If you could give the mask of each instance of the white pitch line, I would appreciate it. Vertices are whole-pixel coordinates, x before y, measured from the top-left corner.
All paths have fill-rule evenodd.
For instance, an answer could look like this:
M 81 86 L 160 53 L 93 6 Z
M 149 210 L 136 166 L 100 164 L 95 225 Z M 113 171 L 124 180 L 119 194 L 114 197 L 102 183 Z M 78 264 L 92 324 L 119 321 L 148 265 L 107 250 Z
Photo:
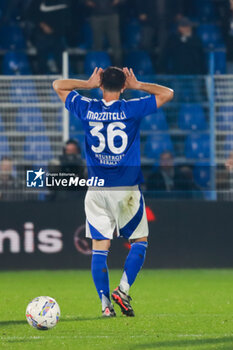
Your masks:
M 11 340 L 16 340 L 33 339 L 48 339 L 48 337 L 40 336 L 28 336 L 30 337 L 24 336 L 8 336 L 4 337 L 2 336 L 1 335 L 0 340 L 6 340 L 4 341 Z M 62 339 L 66 339 L 70 338 L 74 339 L 87 338 L 110 338 L 114 336 L 114 333 L 113 335 L 107 336 L 102 335 L 104 336 L 99 335 L 93 336 L 89 335 L 85 336 L 84 335 L 76 336 L 70 335 L 72 336 L 53 336 L 53 338 Z M 140 337 L 144 337 L 144 335 L 138 335 L 134 336 L 129 336 L 132 338 Z
M 188 317 L 197 316 L 197 317 L 204 316 L 222 316 L 226 317 L 226 314 L 222 313 L 191 313 L 193 314 L 185 313 L 162 313 L 160 314 L 154 314 L 154 316 L 164 317 L 169 316 L 169 317 L 174 316 L 184 316 Z M 231 317 L 231 315 L 228 316 Z
M 233 336 L 233 333 L 225 334 L 219 334 L 216 338 L 216 334 L 186 334 L 160 333 L 156 333 L 154 336 L 161 335 L 159 336 L 180 337 L 194 337 L 199 338 L 204 337 L 208 337 L 217 339 L 221 337 L 228 337 Z M 53 336 L 53 338 L 60 339 L 69 339 L 67 338 L 77 339 L 84 338 L 84 339 L 88 338 L 92 339 L 99 338 L 111 338 L 116 335 L 115 334 L 111 335 L 80 335 L 72 336 L 74 335 L 66 336 L 61 336 L 57 335 Z M 48 339 L 48 337 L 40 336 L 8 336 L 4 337 L 2 336 L 1 335 L 0 340 L 5 340 L 5 341 L 9 340 L 13 340 L 34 339 L 39 339 L 43 340 L 44 339 Z M 129 338 L 145 338 L 145 336 L 153 337 L 153 335 L 148 334 L 144 335 L 128 335 Z

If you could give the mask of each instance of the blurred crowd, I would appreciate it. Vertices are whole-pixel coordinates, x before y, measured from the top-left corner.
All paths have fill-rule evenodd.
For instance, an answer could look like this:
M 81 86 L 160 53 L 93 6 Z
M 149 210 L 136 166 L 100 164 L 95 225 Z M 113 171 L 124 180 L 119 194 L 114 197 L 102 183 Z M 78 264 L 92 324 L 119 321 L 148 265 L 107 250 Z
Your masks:
M 157 162 L 150 166 L 146 165 L 142 166 L 144 177 L 144 182 L 141 187 L 147 197 L 152 197 L 166 199 L 195 199 L 200 200 L 205 199 L 205 192 L 198 182 L 196 176 L 195 165 L 185 163 L 177 165 L 174 156 L 170 151 L 164 151 L 160 156 Z M 76 199 L 80 196 L 79 191 L 86 191 L 86 188 L 82 187 L 71 186 L 65 190 L 60 188 L 50 189 L 45 193 L 26 191 L 25 182 L 27 167 L 19 168 L 13 161 L 11 157 L 3 156 L 0 162 L 0 201 L 44 200 L 51 201 L 71 200 Z M 62 155 L 58 158 L 53 159 L 48 163 L 46 171 L 51 174 L 56 173 L 60 173 L 62 179 L 69 178 L 69 173 L 77 177 L 87 179 L 87 170 L 85 161 L 81 154 L 82 150 L 78 141 L 74 139 L 69 139 L 64 145 Z M 233 162 L 233 153 L 231 152 L 226 162 L 226 166 L 222 168 L 221 178 L 221 184 L 225 190 L 232 190 L 232 174 Z M 202 174 L 212 170 L 209 164 L 203 164 Z M 218 186 L 218 190 L 222 189 Z
M 96 51 L 103 50 L 110 50 L 113 64 L 120 65 L 124 63 L 123 56 L 130 46 L 125 38 L 133 31 L 140 27 L 140 42 L 137 48 L 149 52 L 154 62 L 156 72 L 171 74 L 201 74 L 206 72 L 208 68 L 205 63 L 204 57 L 206 48 L 197 32 L 198 26 L 205 24 L 212 25 L 214 30 L 220 28 L 224 46 L 227 50 L 227 58 L 229 70 L 231 70 L 233 65 L 233 0 L 227 0 L 132 0 L 2 0 L 0 18 L 1 27 L 13 22 L 21 23 L 28 47 L 35 47 L 37 54 L 36 62 L 33 67 L 33 73 L 41 74 L 61 71 L 61 53 L 66 48 L 77 48 Z M 135 20 L 135 27 L 128 24 Z
M 195 75 L 208 73 L 208 64 L 207 55 L 209 50 L 220 50 L 219 73 L 233 73 L 233 0 L 94 0 L 0 0 L 0 61 L 0 74 L 53 74 L 60 73 L 62 69 L 62 52 L 66 49 L 70 49 L 70 55 L 74 54 L 75 65 L 70 59 L 70 74 L 84 73 L 91 74 L 89 70 L 77 64 L 79 56 L 85 58 L 89 53 L 104 52 L 109 54 L 112 64 L 119 65 L 132 64 L 140 60 L 144 61 L 136 73 L 143 74 L 160 74 Z M 203 198 L 203 192 L 195 176 L 195 166 L 185 162 L 185 158 L 196 158 L 185 154 L 183 164 L 176 165 L 175 153 L 168 146 L 165 151 L 156 154 L 156 162 L 144 170 L 146 175 L 143 190 L 156 194 L 156 198 Z M 38 195 L 31 196 L 25 193 L 25 169 L 19 169 L 10 156 L 3 156 L 0 163 L 0 200 L 38 199 Z M 75 139 L 69 139 L 64 146 L 63 151 L 59 159 L 50 159 L 47 170 L 74 173 L 78 176 L 85 177 L 87 173 L 80 145 Z M 31 69 L 17 68 L 17 62 L 12 60 L 9 70 L 4 70 L 4 61 L 11 60 L 14 52 L 28 56 Z M 51 191 L 42 199 L 57 200 L 75 196 L 75 191 Z M 233 187 L 232 174 L 223 168 L 225 190 Z M 192 89 L 190 95 L 198 95 L 194 79 L 190 85 Z M 202 172 L 208 175 L 206 182 L 209 182 L 210 167 L 208 162 Z M 174 79 L 174 89 L 179 97 L 181 88 Z M 199 114 L 194 107 L 195 122 L 202 113 L 205 121 L 204 112 Z M 198 130 L 206 130 L 206 122 L 202 125 Z M 232 166 L 232 153 L 228 160 Z M 147 57 L 149 57 L 153 66 L 148 63 Z M 131 61 L 125 58 L 131 54 Z M 190 109 L 185 113 L 190 116 Z M 150 135 L 147 142 L 151 144 Z M 226 61 L 226 67 L 221 63 Z M 20 198 L 15 196 L 20 192 Z

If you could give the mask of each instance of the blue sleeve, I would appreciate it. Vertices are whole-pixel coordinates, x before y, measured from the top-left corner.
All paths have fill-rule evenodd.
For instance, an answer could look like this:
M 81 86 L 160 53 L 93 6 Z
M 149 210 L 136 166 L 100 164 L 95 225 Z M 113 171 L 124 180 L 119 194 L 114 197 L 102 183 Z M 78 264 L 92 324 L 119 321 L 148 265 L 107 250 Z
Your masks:
M 71 91 L 68 95 L 66 99 L 65 104 L 66 109 L 76 116 L 81 119 L 85 116 L 88 110 L 91 99 L 85 97 L 80 95 L 79 93 L 75 91 Z
M 126 107 L 128 114 L 129 115 L 140 119 L 146 116 L 147 115 L 155 113 L 157 110 L 157 106 L 156 99 L 155 95 L 151 95 L 140 98 L 134 99 L 133 99 L 126 101 Z

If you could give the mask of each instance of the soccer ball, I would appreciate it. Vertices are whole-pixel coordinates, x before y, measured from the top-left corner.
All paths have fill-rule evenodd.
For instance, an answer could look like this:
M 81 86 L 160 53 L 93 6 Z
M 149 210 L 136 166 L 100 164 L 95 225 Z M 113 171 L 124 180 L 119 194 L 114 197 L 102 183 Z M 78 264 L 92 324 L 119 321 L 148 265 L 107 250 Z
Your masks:
M 41 296 L 32 300 L 28 305 L 26 309 L 26 318 L 29 324 L 30 325 L 35 328 L 39 330 L 47 330 L 52 328 L 56 326 L 57 322 L 59 321 L 60 313 L 60 309 L 58 304 L 55 299 L 52 298 L 48 296 Z

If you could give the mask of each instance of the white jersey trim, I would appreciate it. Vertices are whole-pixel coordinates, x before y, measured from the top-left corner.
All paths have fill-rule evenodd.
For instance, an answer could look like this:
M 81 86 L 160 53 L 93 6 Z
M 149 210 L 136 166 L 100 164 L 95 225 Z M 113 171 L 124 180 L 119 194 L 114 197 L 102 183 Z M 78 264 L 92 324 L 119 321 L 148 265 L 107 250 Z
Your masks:
M 103 103 L 107 106 L 110 106 L 114 103 L 118 101 L 116 100 L 110 101 L 108 102 L 103 99 L 102 98 Z

